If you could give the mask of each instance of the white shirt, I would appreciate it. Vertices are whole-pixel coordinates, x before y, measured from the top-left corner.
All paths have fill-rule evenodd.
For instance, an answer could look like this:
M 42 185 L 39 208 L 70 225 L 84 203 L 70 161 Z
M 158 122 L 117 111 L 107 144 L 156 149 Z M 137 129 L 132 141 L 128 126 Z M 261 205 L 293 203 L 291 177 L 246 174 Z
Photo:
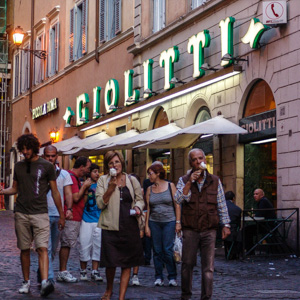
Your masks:
M 60 173 L 57 179 L 56 180 L 58 190 L 60 194 L 62 203 L 62 207 L 64 207 L 64 186 L 71 185 L 73 184 L 73 182 L 69 173 L 66 171 L 62 169 L 61 169 Z M 54 202 L 54 199 L 53 201 L 51 190 L 47 193 L 48 211 L 48 215 L 51 216 L 59 216 L 59 214 Z M 56 165 L 56 170 L 58 170 L 59 169 Z

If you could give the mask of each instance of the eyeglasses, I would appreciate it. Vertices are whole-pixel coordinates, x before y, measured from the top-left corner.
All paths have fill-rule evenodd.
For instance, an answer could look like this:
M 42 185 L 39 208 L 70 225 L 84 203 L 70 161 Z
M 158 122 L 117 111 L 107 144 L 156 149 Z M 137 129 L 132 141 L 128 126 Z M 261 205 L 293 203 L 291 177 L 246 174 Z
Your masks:
M 120 161 L 114 161 L 116 162 L 112 162 L 108 163 L 108 166 L 113 166 L 118 164 L 122 164 L 121 163 Z
M 147 172 L 148 176 L 150 176 L 156 173 L 152 172 L 148 172 L 148 174 Z

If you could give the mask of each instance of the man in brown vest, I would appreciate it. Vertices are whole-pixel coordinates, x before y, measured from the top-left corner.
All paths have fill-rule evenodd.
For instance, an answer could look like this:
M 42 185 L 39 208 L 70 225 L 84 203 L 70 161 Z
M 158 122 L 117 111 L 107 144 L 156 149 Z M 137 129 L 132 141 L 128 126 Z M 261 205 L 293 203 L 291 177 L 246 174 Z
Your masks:
M 186 300 L 191 299 L 192 293 L 192 279 L 193 269 L 196 264 L 197 258 L 197 250 L 200 249 L 202 274 L 202 287 L 201 300 L 207 300 L 212 299 L 214 263 L 216 234 L 219 222 L 223 225 L 222 234 L 222 240 L 230 235 L 230 219 L 228 213 L 222 185 L 218 177 L 211 174 L 206 170 L 206 164 L 205 153 L 200 149 L 194 148 L 189 153 L 189 162 L 192 169 L 184 176 L 179 179 L 175 196 L 175 200 L 178 204 L 182 204 L 182 217 L 183 239 L 181 279 L 181 299 Z

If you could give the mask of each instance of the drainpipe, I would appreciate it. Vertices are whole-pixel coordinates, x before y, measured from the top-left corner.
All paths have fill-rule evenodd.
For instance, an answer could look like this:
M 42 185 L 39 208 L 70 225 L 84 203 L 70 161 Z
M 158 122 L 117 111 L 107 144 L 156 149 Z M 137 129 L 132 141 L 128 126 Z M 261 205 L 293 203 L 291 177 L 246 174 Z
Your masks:
M 96 1 L 96 11 L 95 28 L 96 28 L 95 33 L 96 37 L 95 35 L 95 59 L 98 64 L 99 62 L 99 55 L 98 51 L 99 41 L 99 1 Z
M 30 69 L 29 88 L 29 110 L 31 114 L 32 112 L 32 90 L 33 72 L 33 54 L 31 51 L 30 56 Z M 31 32 L 30 45 L 30 49 L 35 49 L 33 48 L 34 44 L 33 36 L 34 24 L 34 0 L 31 0 Z

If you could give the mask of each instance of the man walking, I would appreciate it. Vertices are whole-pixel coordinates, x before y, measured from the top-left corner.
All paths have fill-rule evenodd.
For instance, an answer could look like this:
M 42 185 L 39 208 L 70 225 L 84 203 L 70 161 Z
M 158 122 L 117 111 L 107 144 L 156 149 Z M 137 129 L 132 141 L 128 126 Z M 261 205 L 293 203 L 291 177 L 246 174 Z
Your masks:
M 23 155 L 25 159 L 15 164 L 12 187 L 5 189 L 0 188 L 0 194 L 11 195 L 18 194 L 16 202 L 15 215 L 15 228 L 17 239 L 17 245 L 21 252 L 21 263 L 24 280 L 18 293 L 29 293 L 30 289 L 30 282 L 29 278 L 30 268 L 30 247 L 33 240 L 38 254 L 39 265 L 41 276 L 41 295 L 45 296 L 54 291 L 54 285 L 47 279 L 48 275 L 48 255 L 47 251 L 49 236 L 49 221 L 47 203 L 47 198 L 48 186 L 50 186 L 54 202 L 59 213 L 58 228 L 63 229 L 65 222 L 60 196 L 57 188 L 56 181 L 55 171 L 52 164 L 38 156 L 40 144 L 37 138 L 32 134 L 24 134 L 17 139 L 17 148 Z
M 206 161 L 204 152 L 200 149 L 194 148 L 188 154 L 190 166 L 193 168 L 187 174 L 179 179 L 175 196 L 175 200 L 178 204 L 182 204 L 182 217 L 183 239 L 182 259 L 181 280 L 181 299 L 185 300 L 191 299 L 192 293 L 192 281 L 193 269 L 196 264 L 197 258 L 197 250 L 200 249 L 202 274 L 202 283 L 201 300 L 212 300 L 214 263 L 216 234 L 219 222 L 223 225 L 222 234 L 224 240 L 230 233 L 230 220 L 228 213 L 222 185 L 218 177 L 211 174 L 205 168 Z
M 63 282 L 77 282 L 77 278 L 72 275 L 67 269 L 67 264 L 70 253 L 70 249 L 75 247 L 76 245 L 80 230 L 80 226 L 82 218 L 85 203 L 84 200 L 85 193 L 87 192 L 92 183 L 90 178 L 86 180 L 82 185 L 79 179 L 85 176 L 90 172 L 91 161 L 85 157 L 78 157 L 75 162 L 73 168 L 69 172 L 71 176 L 72 182 L 72 199 L 73 203 L 72 207 L 67 207 L 66 202 L 64 207 L 66 214 L 68 210 L 71 210 L 73 214 L 73 220 L 66 220 L 66 224 L 64 229 L 61 235 L 61 248 L 59 254 L 60 266 L 60 270 L 57 277 L 57 281 Z
M 52 145 L 49 145 L 44 148 L 44 158 L 52 164 L 55 170 L 56 174 L 56 181 L 58 190 L 60 194 L 61 198 L 62 208 L 64 205 L 64 200 L 68 208 L 72 208 L 72 192 L 71 187 L 73 182 L 69 173 L 65 170 L 59 168 L 56 163 L 58 156 L 56 147 Z M 48 212 L 50 223 L 50 234 L 48 246 L 49 268 L 48 276 L 48 280 L 54 284 L 54 280 L 53 261 L 55 257 L 59 241 L 60 236 L 60 232 L 58 229 L 59 214 L 55 205 L 51 192 L 49 191 L 47 195 L 48 208 Z M 69 209 L 67 209 L 65 216 L 66 220 L 71 220 L 73 217 L 72 211 Z

